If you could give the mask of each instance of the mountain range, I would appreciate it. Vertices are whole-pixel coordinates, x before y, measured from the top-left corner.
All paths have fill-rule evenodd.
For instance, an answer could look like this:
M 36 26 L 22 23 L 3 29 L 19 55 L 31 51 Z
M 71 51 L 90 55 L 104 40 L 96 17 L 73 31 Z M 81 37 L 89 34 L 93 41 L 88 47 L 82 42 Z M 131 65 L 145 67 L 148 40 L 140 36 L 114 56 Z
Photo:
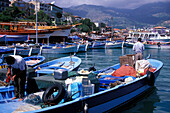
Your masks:
M 170 2 L 156 2 L 158 3 L 154 3 L 146 4 L 135 9 L 121 9 L 110 7 L 99 6 L 93 5 L 87 5 L 85 4 L 77 6 L 73 6 L 68 8 L 63 8 L 64 11 L 72 14 L 75 15 L 79 16 L 83 18 L 88 18 L 92 20 L 90 21 L 97 22 L 101 22 L 105 23 L 109 25 L 114 25 L 112 26 L 119 28 L 136 27 L 140 27 L 159 26 L 159 25 L 164 26 L 170 28 Z

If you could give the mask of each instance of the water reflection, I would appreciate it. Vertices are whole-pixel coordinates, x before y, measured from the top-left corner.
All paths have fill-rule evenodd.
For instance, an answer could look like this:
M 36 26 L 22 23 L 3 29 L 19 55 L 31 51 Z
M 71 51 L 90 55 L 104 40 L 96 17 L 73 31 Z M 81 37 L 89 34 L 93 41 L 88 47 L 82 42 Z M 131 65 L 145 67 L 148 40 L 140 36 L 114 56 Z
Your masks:
M 135 106 L 132 106 L 134 107 L 122 112 L 123 113 L 153 113 L 156 109 L 157 105 L 156 107 L 156 103 L 159 103 L 160 101 L 159 95 L 157 93 L 158 89 L 157 88 L 153 88 L 155 89 L 150 93 L 152 94 L 148 94 L 150 95 L 143 97 L 145 98 L 135 104 Z

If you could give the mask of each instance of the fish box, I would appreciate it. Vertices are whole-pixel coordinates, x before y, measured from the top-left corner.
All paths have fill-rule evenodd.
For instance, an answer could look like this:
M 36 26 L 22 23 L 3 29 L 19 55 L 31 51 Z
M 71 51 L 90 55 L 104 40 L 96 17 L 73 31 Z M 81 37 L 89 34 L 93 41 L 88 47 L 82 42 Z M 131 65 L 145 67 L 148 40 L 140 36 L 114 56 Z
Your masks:
M 134 67 L 135 59 L 135 54 L 130 54 L 128 55 L 120 56 L 119 58 L 120 66 L 128 64 L 130 66 Z

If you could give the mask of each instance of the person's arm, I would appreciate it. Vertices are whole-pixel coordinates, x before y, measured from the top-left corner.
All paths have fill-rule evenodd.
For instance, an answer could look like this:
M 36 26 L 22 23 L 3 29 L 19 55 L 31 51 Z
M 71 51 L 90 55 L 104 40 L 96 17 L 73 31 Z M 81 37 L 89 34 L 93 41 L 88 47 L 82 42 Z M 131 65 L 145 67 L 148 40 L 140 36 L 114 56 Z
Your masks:
M 14 78 L 18 75 L 19 75 L 24 71 L 20 70 L 18 73 L 12 76 L 11 80 L 14 81 Z
M 11 67 L 9 67 L 8 66 L 7 71 L 6 77 L 11 76 L 12 76 L 11 73 Z

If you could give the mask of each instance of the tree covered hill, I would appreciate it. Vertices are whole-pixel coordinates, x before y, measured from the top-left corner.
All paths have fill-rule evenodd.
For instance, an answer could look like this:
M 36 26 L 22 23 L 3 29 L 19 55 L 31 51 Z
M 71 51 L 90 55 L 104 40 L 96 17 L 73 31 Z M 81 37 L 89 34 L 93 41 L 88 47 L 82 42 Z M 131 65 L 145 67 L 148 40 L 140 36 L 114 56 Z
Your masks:
M 170 22 L 169 24 L 170 16 L 170 2 L 157 2 L 159 3 L 154 3 L 146 4 L 142 6 L 135 9 L 119 9 L 110 7 L 106 7 L 93 5 L 85 5 L 87 4 L 72 7 L 68 8 L 64 8 L 64 11 L 67 12 L 74 14 L 72 15 L 77 15 L 84 18 L 90 18 L 92 21 L 97 22 L 104 22 L 110 24 L 111 24 L 111 17 L 113 17 L 113 23 L 114 27 L 122 28 L 129 27 L 137 26 L 138 27 L 145 27 L 153 25 L 162 25 L 170 28 Z M 167 24 L 164 24 L 165 23 Z

